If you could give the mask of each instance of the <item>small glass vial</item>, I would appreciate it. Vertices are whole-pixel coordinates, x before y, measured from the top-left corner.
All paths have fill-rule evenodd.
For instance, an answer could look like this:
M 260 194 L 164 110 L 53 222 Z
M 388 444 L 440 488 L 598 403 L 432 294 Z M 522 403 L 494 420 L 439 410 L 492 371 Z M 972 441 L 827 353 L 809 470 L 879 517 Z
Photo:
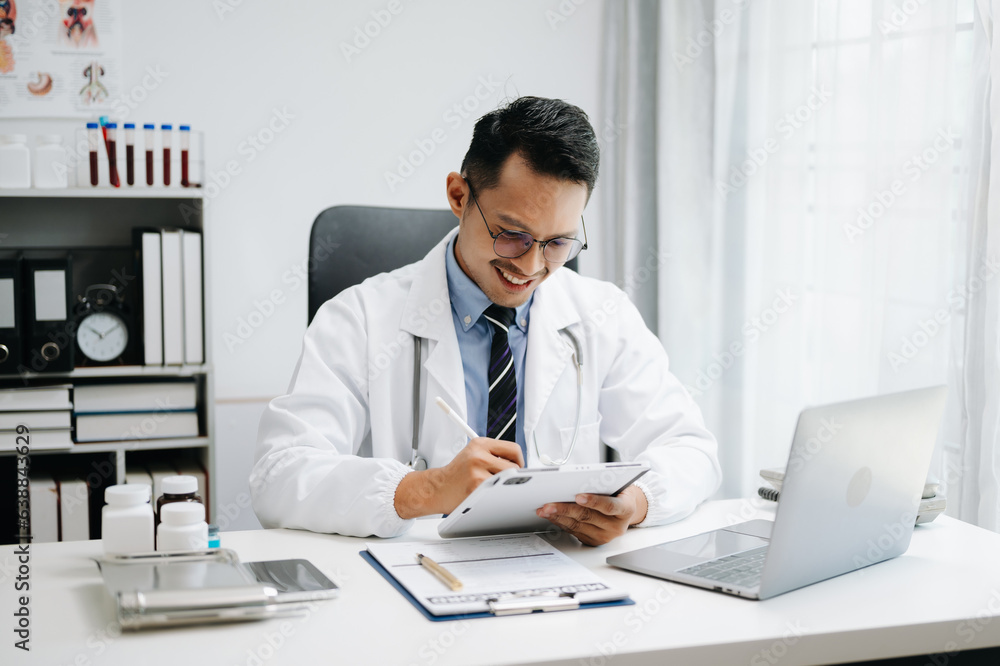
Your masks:
M 22 134 L 0 135 L 0 188 L 27 188 L 31 186 L 30 152 L 26 145 L 27 137 Z
M 99 123 L 87 123 L 87 130 L 89 157 L 89 162 L 90 184 L 96 187 L 99 181 L 98 176 L 98 151 L 100 144 Z
M 163 185 L 169 187 L 171 183 L 171 161 L 172 139 L 172 124 L 161 124 L 161 141 L 163 149 Z
M 67 154 L 62 145 L 62 136 L 57 134 L 37 136 L 37 146 L 35 150 L 35 158 L 33 163 L 34 187 L 39 188 L 68 188 L 68 177 Z
M 135 155 L 134 151 L 135 141 L 135 123 L 124 123 L 124 133 L 126 152 L 126 181 L 129 186 L 133 186 L 135 181 Z
M 163 507 L 169 504 L 177 502 L 195 502 L 203 504 L 202 498 L 197 494 L 198 488 L 197 479 L 189 475 L 177 475 L 164 478 L 162 484 L 163 494 L 156 501 L 156 524 L 159 525 Z
M 158 551 L 180 551 L 203 550 L 208 549 L 208 526 L 205 520 L 205 508 L 201 503 L 193 502 L 176 502 L 162 507 L 161 522 L 157 531 L 156 544 Z
M 106 554 L 130 554 L 152 552 L 154 548 L 153 510 L 150 501 L 151 490 L 149 484 L 127 484 L 111 486 L 105 489 L 105 501 L 107 505 L 102 508 L 102 524 L 101 529 L 103 549 Z
M 109 176 L 112 187 L 120 187 L 120 182 L 117 164 L 117 123 L 108 122 L 105 126 L 106 138 L 106 146 L 109 163 Z
M 190 138 L 190 125 L 179 125 L 181 168 L 181 187 L 190 187 L 189 174 L 189 160 Z
M 154 186 L 154 146 L 155 124 L 143 124 L 144 135 L 145 163 L 146 182 L 148 186 Z

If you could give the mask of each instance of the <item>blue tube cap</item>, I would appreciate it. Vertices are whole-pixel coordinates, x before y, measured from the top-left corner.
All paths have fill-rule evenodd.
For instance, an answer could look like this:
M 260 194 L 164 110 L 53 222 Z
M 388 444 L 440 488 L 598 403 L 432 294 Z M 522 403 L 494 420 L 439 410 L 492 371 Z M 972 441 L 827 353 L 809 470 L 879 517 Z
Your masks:
M 124 125 L 124 129 L 135 129 L 135 124 L 133 123 L 125 123 Z
M 87 122 L 86 125 L 87 129 L 97 129 L 99 128 L 99 124 L 95 122 Z
M 179 128 L 180 131 L 190 131 L 190 126 L 188 125 L 180 125 Z
M 161 124 L 161 130 L 172 130 L 172 125 L 170 124 Z
M 108 129 L 117 129 L 117 123 L 111 122 L 109 122 L 104 126 Z
M 143 125 L 143 129 L 147 130 L 151 130 L 155 129 L 155 124 L 150 124 L 148 123 Z

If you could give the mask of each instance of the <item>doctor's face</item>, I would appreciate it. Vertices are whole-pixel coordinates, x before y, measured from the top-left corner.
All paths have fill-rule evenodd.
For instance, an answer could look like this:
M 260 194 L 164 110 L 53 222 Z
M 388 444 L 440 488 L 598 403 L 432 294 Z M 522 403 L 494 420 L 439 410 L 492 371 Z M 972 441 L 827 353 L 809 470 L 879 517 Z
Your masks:
M 505 307 L 516 307 L 526 302 L 538 285 L 563 264 L 546 261 L 540 243 L 535 243 L 520 257 L 506 258 L 496 255 L 493 236 L 505 231 L 526 232 L 538 241 L 581 237 L 581 216 L 587 201 L 586 185 L 534 173 L 518 154 L 513 154 L 504 165 L 498 185 L 494 188 L 470 190 L 468 183 L 457 173 L 448 174 L 447 191 L 452 209 L 461 220 L 456 246 L 456 258 L 461 268 L 480 288 L 492 302 Z

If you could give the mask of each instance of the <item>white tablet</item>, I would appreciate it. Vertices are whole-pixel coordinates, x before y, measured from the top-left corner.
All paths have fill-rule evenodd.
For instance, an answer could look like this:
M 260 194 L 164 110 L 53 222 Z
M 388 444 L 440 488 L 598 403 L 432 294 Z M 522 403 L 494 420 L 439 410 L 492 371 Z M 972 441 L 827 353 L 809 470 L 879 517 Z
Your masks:
M 650 469 L 647 462 L 613 463 L 534 468 L 513 468 L 505 470 L 486 480 L 440 523 L 438 530 L 440 537 L 450 538 L 544 531 L 554 527 L 551 522 L 536 515 L 536 510 L 548 502 L 575 502 L 576 495 L 586 493 L 616 496 Z

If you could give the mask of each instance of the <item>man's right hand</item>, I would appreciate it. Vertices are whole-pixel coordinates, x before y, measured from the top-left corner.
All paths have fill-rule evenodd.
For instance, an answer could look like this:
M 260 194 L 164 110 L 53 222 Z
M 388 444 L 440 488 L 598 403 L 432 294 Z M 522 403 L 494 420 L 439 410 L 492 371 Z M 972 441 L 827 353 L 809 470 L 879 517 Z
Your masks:
M 394 504 L 397 514 L 403 519 L 415 518 L 420 516 L 451 512 L 484 481 L 504 469 L 524 466 L 524 461 L 520 447 L 514 442 L 479 437 L 470 441 L 449 464 L 443 467 L 408 473 L 400 482 L 394 498 Z

